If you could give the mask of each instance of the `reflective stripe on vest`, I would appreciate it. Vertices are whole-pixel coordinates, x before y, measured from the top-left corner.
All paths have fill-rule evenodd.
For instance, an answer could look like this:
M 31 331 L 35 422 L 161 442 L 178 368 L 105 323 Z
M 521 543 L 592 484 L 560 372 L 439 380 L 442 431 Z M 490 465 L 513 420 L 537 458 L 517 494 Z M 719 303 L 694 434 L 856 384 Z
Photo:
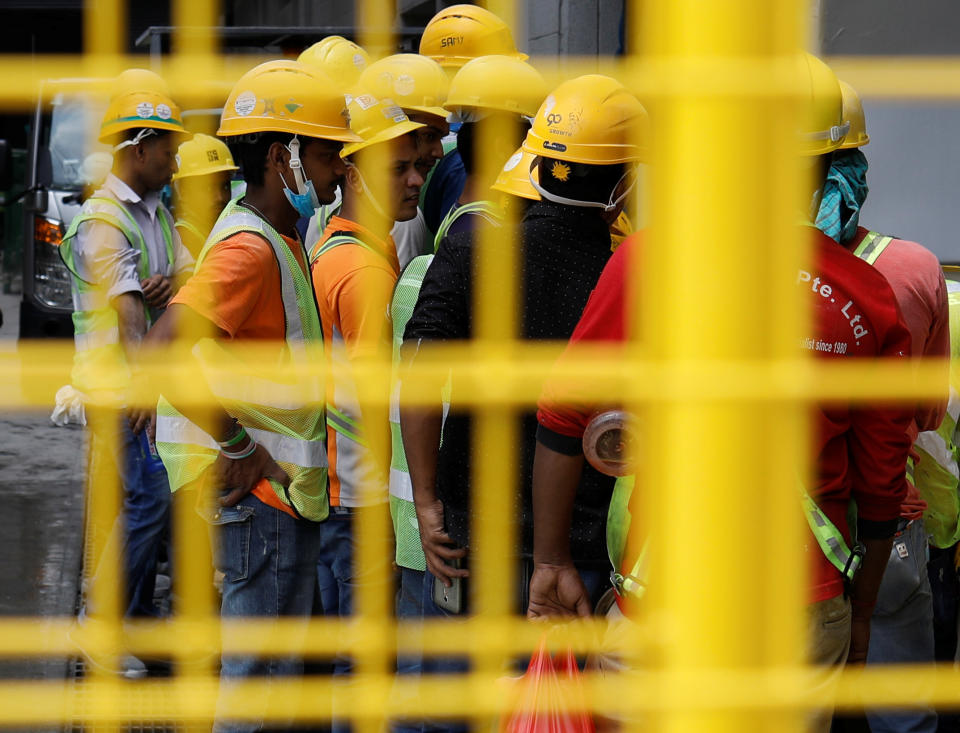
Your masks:
M 801 496 L 801 502 L 806 520 L 821 550 L 830 563 L 839 571 L 846 581 L 852 581 L 862 561 L 863 549 L 858 543 L 852 552 L 842 534 L 823 512 L 803 487 L 799 484 L 799 489 Z
M 71 286 L 76 304 L 72 317 L 75 335 L 75 352 L 72 374 L 73 385 L 79 390 L 91 396 L 102 396 L 122 400 L 129 378 L 125 354 L 120 343 L 117 311 L 110 305 L 105 288 L 82 278 L 75 263 L 73 248 L 80 226 L 87 222 L 99 222 L 119 230 L 131 247 L 139 252 L 138 275 L 141 280 L 150 276 L 152 268 L 145 237 L 132 214 L 121 202 L 104 196 L 93 196 L 85 202 L 79 214 L 74 217 L 58 249 L 59 254 L 71 275 Z M 173 237 L 168 212 L 160 205 L 156 213 L 162 231 L 168 262 L 171 266 L 174 261 Z M 144 302 L 145 321 L 148 329 L 152 321 L 149 309 Z
M 249 365 L 230 345 L 211 339 L 201 339 L 193 349 L 213 392 L 228 412 L 239 420 L 254 439 L 265 447 L 291 478 L 289 490 L 274 481 L 270 482 L 277 496 L 304 518 L 319 521 L 328 516 L 327 485 L 326 427 L 323 408 L 324 392 L 322 379 L 312 377 L 280 382 L 266 365 Z M 284 240 L 270 225 L 232 200 L 222 213 L 198 258 L 198 269 L 216 244 L 242 232 L 255 234 L 270 244 L 279 270 L 285 322 L 285 344 L 277 352 L 277 364 L 311 365 L 323 360 L 322 331 L 311 284 L 298 260 Z M 157 421 L 157 449 L 168 471 L 171 488 L 176 490 L 198 479 L 216 459 L 218 447 L 214 439 L 164 400 L 160 400 Z
M 883 235 L 873 231 L 869 231 L 853 253 L 860 258 L 869 264 L 873 266 L 877 259 L 891 242 L 893 238 L 887 235 Z
M 459 206 L 455 205 L 447 213 L 438 228 L 434 242 L 434 253 L 438 250 L 441 242 L 447 235 L 452 225 L 462 216 L 474 214 L 481 216 L 493 225 L 501 225 L 503 218 L 503 210 L 493 202 L 481 200 L 467 203 Z
M 399 417 L 399 396 L 401 386 L 399 376 L 399 363 L 404 331 L 415 307 L 426 272 L 433 259 L 433 255 L 421 255 L 411 260 L 399 276 L 391 303 L 391 312 L 393 333 L 392 366 L 392 387 L 390 403 L 391 461 L 389 489 L 391 495 L 409 502 L 413 502 L 413 491 L 403 445 Z

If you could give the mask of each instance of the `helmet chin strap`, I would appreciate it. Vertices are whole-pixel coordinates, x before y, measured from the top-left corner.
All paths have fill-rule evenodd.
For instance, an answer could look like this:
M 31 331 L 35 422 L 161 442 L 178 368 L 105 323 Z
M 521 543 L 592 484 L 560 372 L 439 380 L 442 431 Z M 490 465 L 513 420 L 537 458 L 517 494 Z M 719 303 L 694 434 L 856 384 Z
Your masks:
M 535 157 L 531 164 L 528 175 L 531 184 L 543 199 L 556 203 L 569 206 L 588 208 L 600 208 L 606 213 L 616 210 L 631 192 L 636 183 L 636 177 L 618 198 L 612 199 L 613 195 L 619 185 L 630 175 L 631 171 L 627 170 L 612 188 L 608 202 L 604 203 L 567 198 L 547 191 L 533 176 L 534 167 L 539 164 L 540 157 Z
M 302 194 L 307 193 L 306 179 L 300 157 L 300 142 L 296 134 L 294 135 L 289 144 L 286 146 L 291 155 L 289 165 L 294 175 L 294 179 L 297 187 L 297 193 Z

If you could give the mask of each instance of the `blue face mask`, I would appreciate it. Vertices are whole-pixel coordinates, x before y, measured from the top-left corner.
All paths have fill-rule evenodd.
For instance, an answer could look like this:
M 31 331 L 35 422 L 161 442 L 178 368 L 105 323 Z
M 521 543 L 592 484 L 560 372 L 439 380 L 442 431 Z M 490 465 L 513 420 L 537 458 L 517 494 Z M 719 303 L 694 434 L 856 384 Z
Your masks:
M 281 173 L 281 179 L 284 184 L 284 193 L 291 206 L 303 217 L 308 218 L 312 217 L 315 211 L 319 206 L 319 201 L 312 181 L 308 180 L 304 174 L 299 156 L 300 142 L 295 135 L 287 147 L 291 155 L 289 165 L 294 174 L 295 180 L 300 192 L 295 192 L 289 188 Z
M 305 182 L 306 193 L 296 193 L 288 187 L 284 179 L 284 193 L 288 201 L 295 210 L 303 217 L 308 218 L 312 217 L 314 213 L 320 204 L 314 188 L 313 182 L 309 180 Z

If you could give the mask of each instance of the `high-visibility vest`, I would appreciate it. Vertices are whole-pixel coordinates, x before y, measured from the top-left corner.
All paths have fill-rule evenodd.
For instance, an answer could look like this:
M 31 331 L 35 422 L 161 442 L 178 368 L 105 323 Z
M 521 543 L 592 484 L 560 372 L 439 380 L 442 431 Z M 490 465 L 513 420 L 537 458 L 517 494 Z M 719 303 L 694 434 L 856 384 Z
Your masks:
M 391 303 L 391 311 L 393 334 L 393 348 L 392 387 L 389 410 L 391 441 L 391 462 L 389 480 L 390 508 L 396 539 L 396 561 L 399 566 L 421 571 L 425 570 L 425 559 L 420 541 L 419 531 L 413 498 L 412 484 L 403 446 L 399 414 L 399 398 L 401 385 L 399 377 L 399 364 L 404 332 L 416 304 L 425 274 L 433 259 L 433 255 L 422 255 L 411 260 L 401 273 L 396 285 Z
M 231 344 L 205 337 L 193 349 L 212 391 L 228 413 L 237 418 L 252 438 L 263 445 L 292 479 L 288 490 L 273 480 L 269 481 L 277 496 L 304 519 L 319 521 L 328 517 L 326 434 L 324 410 L 324 385 L 321 377 L 277 378 L 273 365 L 249 364 Z M 241 232 L 255 234 L 270 244 L 279 269 L 285 322 L 285 343 L 277 348 L 276 367 L 321 364 L 323 357 L 322 331 L 311 282 L 283 238 L 266 221 L 232 200 L 219 217 L 198 258 L 198 269 L 215 245 Z M 161 398 L 158 406 L 157 449 L 167 469 L 172 491 L 197 480 L 216 459 L 219 448 L 215 439 Z
M 355 384 L 349 379 L 350 363 L 346 342 L 336 325 L 330 323 L 332 338 L 327 346 L 334 375 L 332 397 L 328 394 L 326 405 L 326 422 L 335 432 L 336 459 L 334 469 L 341 488 L 340 499 L 342 505 L 347 506 L 358 500 L 358 496 L 352 492 L 365 485 L 369 485 L 377 480 L 376 467 L 372 459 L 364 425 L 360 419 L 360 407 Z M 386 255 L 375 247 L 352 235 L 335 235 L 326 240 L 317 242 L 310 254 L 311 265 L 317 262 L 323 255 L 340 246 L 353 245 L 361 247 L 389 261 Z
M 950 335 L 951 347 L 950 392 L 945 416 L 936 430 L 920 432 L 914 447 L 920 458 L 915 470 L 915 485 L 928 506 L 924 514 L 924 526 L 931 538 L 931 543 L 940 548 L 946 548 L 960 541 L 960 461 L 958 457 L 958 423 L 960 419 L 960 333 L 960 281 L 947 277 L 946 282 L 948 293 Z
M 491 201 L 480 200 L 471 202 L 460 206 L 454 205 L 442 220 L 434 239 L 434 252 L 438 250 L 440 243 L 447 235 L 452 225 L 462 216 L 473 214 L 481 216 L 492 225 L 499 226 L 503 220 L 503 209 Z
M 81 224 L 92 221 L 104 223 L 120 231 L 131 246 L 140 252 L 138 274 L 141 280 L 151 276 L 151 264 L 145 237 L 134 217 L 120 201 L 104 196 L 93 196 L 85 202 L 80 212 L 72 221 L 59 247 L 59 254 L 71 274 L 71 285 L 77 305 L 72 315 L 75 333 L 75 353 L 72 374 L 72 386 L 94 399 L 123 400 L 129 383 L 129 370 L 119 338 L 119 323 L 116 310 L 110 305 L 106 289 L 81 277 L 75 263 L 73 245 Z M 161 204 L 156 213 L 162 231 L 168 261 L 171 265 L 175 262 L 171 217 Z M 150 309 L 144 305 L 147 327 L 151 324 Z

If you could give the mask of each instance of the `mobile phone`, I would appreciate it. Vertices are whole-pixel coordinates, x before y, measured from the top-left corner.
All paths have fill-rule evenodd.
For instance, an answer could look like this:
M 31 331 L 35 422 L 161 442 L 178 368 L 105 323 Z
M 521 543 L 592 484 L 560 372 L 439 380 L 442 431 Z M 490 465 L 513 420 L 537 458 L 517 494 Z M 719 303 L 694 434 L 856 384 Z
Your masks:
M 452 614 L 461 614 L 464 604 L 464 599 L 463 595 L 464 589 L 463 579 L 458 577 L 453 577 L 449 587 L 445 586 L 439 578 L 434 578 L 433 585 L 433 600 L 436 606 Z M 453 568 L 461 568 L 461 562 L 458 558 L 452 561 Z

